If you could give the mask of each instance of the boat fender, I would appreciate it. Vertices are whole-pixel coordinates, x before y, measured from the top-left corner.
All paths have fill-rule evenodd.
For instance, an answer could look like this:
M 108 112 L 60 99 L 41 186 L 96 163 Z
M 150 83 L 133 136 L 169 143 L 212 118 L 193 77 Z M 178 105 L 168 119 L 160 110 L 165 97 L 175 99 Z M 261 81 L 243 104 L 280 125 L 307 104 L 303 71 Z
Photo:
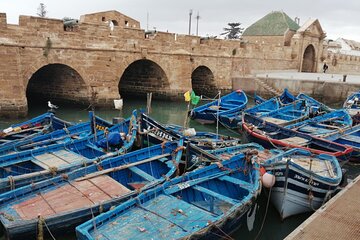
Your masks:
M 265 172 L 263 176 L 261 178 L 262 183 L 264 187 L 269 188 L 273 187 L 275 183 L 275 176 L 271 173 L 269 172 Z
M 196 130 L 193 128 L 187 128 L 189 129 L 185 129 L 183 132 L 183 135 L 186 136 L 190 137 L 191 136 L 195 136 L 196 134 Z

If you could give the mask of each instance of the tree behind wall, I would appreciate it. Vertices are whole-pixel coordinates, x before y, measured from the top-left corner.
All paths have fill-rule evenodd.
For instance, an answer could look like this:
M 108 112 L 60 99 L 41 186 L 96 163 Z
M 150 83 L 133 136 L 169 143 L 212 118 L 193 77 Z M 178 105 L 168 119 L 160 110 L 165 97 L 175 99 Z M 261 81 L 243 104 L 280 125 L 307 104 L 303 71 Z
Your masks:
M 47 12 L 46 7 L 44 3 L 40 3 L 39 7 L 37 9 L 37 15 L 41 17 L 46 17 Z
M 228 23 L 228 27 L 223 28 L 224 32 L 219 35 L 225 35 L 225 38 L 228 39 L 239 39 L 244 29 L 240 27 L 241 23 Z

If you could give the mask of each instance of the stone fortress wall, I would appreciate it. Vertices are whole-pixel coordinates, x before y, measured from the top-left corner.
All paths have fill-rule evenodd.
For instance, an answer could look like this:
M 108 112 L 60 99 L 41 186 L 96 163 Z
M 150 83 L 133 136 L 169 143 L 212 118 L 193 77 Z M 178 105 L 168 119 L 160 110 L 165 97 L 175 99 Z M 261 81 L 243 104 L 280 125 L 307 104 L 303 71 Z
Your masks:
M 320 72 L 325 59 L 330 65 L 329 72 L 356 74 L 360 63 L 360 57 L 335 54 L 328 51 L 323 39 L 325 35 L 318 21 L 314 21 L 302 32 L 289 32 L 281 36 L 265 36 L 249 37 L 238 40 L 226 40 L 153 31 L 147 32 L 141 28 L 139 22 L 116 11 L 108 11 L 81 16 L 77 24 L 65 26 L 62 20 L 20 15 L 18 25 L 7 24 L 6 14 L 0 12 L 0 81 L 2 85 L 0 89 L 0 116 L 23 116 L 27 114 L 29 96 L 35 96 L 53 100 L 76 102 L 84 104 L 94 101 L 99 106 L 113 106 L 113 100 L 118 99 L 123 95 L 142 95 L 147 92 L 153 92 L 155 97 L 170 99 L 183 98 L 183 93 L 192 88 L 199 94 L 211 94 L 219 90 L 226 92 L 231 91 L 233 79 L 250 76 L 255 72 L 278 70 L 292 70 L 314 72 Z M 307 52 L 310 47 L 310 60 Z

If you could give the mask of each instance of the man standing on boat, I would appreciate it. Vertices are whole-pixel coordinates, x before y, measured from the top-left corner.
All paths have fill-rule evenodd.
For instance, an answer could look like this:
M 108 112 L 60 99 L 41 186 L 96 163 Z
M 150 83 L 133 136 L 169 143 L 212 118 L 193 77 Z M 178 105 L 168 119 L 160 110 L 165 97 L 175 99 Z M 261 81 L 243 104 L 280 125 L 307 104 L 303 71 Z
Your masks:
M 353 126 L 360 124 L 360 112 L 359 111 L 352 117 L 353 121 Z

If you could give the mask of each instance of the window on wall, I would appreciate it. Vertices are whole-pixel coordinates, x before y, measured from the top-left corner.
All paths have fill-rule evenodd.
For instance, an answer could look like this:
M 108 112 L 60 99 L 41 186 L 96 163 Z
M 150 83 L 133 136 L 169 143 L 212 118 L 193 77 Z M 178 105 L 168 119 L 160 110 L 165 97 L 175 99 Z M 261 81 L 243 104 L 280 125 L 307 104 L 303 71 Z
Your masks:
M 128 27 L 129 27 L 129 23 L 126 19 L 125 21 L 125 26 Z
M 102 21 L 105 21 L 105 17 L 102 17 Z

